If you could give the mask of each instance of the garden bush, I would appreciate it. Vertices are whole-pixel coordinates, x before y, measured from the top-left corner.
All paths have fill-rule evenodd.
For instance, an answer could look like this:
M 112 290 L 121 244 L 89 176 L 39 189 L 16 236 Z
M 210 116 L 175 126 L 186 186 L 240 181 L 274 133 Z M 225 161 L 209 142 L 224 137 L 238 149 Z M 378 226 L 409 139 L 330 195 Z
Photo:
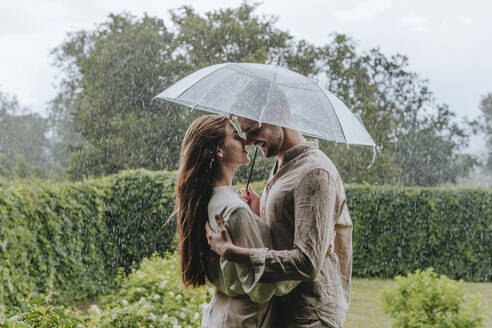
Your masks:
M 361 277 L 371 277 L 390 278 L 420 269 L 432 267 L 438 272 L 446 275 L 451 278 L 477 282 L 492 280 L 492 191 L 474 188 L 429 188 L 357 185 L 346 185 L 347 202 L 354 227 L 353 234 L 353 275 Z M 260 194 L 264 188 L 265 180 L 251 183 L 255 191 Z
M 0 304 L 17 305 L 29 294 L 48 293 L 48 287 L 51 283 L 59 293 L 55 296 L 63 300 L 69 300 L 109 291 L 109 286 L 112 279 L 106 269 L 103 246 L 103 241 L 107 239 L 106 227 L 102 213 L 102 192 L 101 185 L 97 180 L 82 184 L 54 185 L 32 181 L 28 183 L 9 183 L 2 186 L 0 193 Z
M 478 299 L 471 301 L 465 301 L 464 292 L 461 282 L 457 282 L 450 279 L 443 275 L 439 276 L 432 269 L 428 269 L 422 272 L 418 270 L 413 274 L 409 274 L 405 277 L 399 276 L 396 277 L 396 286 L 383 291 L 382 295 L 385 312 L 394 320 L 394 327 L 401 328 L 472 328 L 482 327 L 482 320 L 478 313 Z
M 121 265 L 129 271 L 132 263 L 137 263 L 145 256 L 158 252 L 162 254 L 173 249 L 174 224 L 163 227 L 173 207 L 174 174 L 169 172 L 152 172 L 139 170 L 126 172 L 100 179 L 74 183 L 54 184 L 34 180 L 18 182 L 1 181 L 0 191 L 0 304 L 18 305 L 27 295 L 47 293 L 49 284 L 53 285 L 55 292 L 54 301 L 70 302 L 109 292 L 113 285 L 113 279 Z
M 140 264 L 139 269 L 135 269 L 127 276 L 119 276 L 119 290 L 114 294 L 103 297 L 99 305 L 93 305 L 89 310 L 90 319 L 88 327 L 127 327 L 131 328 L 146 327 L 192 327 L 200 327 L 203 306 L 210 301 L 214 288 L 207 286 L 183 290 L 181 282 L 178 261 L 178 255 L 173 255 L 166 255 L 162 258 L 156 255 L 144 259 Z
M 119 267 L 124 267 L 127 273 L 143 258 L 157 252 L 161 254 L 174 251 L 175 235 L 175 223 L 163 227 L 173 208 L 175 172 L 125 171 L 103 178 L 74 183 L 53 184 L 34 180 L 20 182 L 0 180 L 0 304 L 17 304 L 29 294 L 46 293 L 51 282 L 55 288 L 54 300 L 68 302 L 106 293 L 113 287 L 113 280 Z M 353 272 L 355 276 L 388 278 L 429 267 L 452 278 L 473 281 L 492 281 L 492 191 L 463 188 L 452 189 L 379 187 L 354 185 L 346 187 L 347 201 L 354 224 L 353 245 Z M 265 181 L 253 182 L 254 189 L 261 194 Z
M 174 191 L 175 172 L 159 171 L 133 170 L 135 171 L 125 171 L 119 174 L 110 176 L 104 179 L 106 186 L 103 199 L 103 216 L 110 235 L 111 246 L 108 250 L 106 257 L 112 264 L 112 272 L 116 271 L 122 265 L 128 272 L 133 263 L 139 264 L 143 257 L 148 257 L 156 251 L 161 254 L 175 250 L 175 225 L 173 220 L 169 225 L 164 226 L 172 212 L 175 198 Z
M 406 188 L 365 186 L 353 185 L 346 188 L 347 202 L 354 225 L 353 238 L 353 274 L 357 276 L 389 278 L 417 270 L 432 267 L 439 273 L 444 274 L 453 279 L 463 279 L 469 281 L 492 281 L 492 191 L 468 188 Z
M 44 297 L 40 295 L 32 299 L 28 299 L 19 307 L 11 307 L 7 308 L 0 306 L 0 328 L 27 328 L 31 327 L 36 328 L 81 328 L 86 327 L 87 320 L 83 314 L 62 306 L 57 306 L 53 304 L 50 295 Z

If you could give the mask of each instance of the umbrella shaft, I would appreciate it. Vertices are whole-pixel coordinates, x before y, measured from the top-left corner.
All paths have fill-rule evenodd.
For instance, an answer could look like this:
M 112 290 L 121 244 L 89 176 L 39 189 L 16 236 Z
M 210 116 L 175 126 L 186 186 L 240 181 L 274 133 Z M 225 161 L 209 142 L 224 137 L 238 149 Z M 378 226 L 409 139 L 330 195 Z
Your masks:
M 249 174 L 246 187 L 246 191 L 248 191 L 248 187 L 250 183 L 252 173 L 255 162 L 256 157 L 257 155 L 258 147 L 255 147 L 255 151 Z

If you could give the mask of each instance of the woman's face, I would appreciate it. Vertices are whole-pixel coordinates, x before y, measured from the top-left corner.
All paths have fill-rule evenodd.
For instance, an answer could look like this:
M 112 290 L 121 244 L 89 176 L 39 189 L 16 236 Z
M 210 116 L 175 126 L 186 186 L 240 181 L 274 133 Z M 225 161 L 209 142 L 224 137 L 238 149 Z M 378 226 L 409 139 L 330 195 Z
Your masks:
M 225 136 L 223 146 L 219 147 L 220 151 L 218 156 L 223 158 L 222 159 L 223 164 L 229 164 L 244 165 L 249 163 L 248 153 L 245 147 L 245 140 L 240 136 L 238 132 L 235 128 L 230 121 L 226 121 Z

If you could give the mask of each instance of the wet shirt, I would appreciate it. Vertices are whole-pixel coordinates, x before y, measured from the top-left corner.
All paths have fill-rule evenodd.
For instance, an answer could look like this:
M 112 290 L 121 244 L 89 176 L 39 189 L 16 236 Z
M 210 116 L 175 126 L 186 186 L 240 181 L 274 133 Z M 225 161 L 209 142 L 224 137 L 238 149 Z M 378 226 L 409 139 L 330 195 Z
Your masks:
M 319 150 L 317 141 L 308 141 L 291 149 L 286 153 L 280 166 L 276 164 L 262 194 L 260 209 L 262 218 L 269 225 L 272 236 L 273 249 L 262 248 L 250 249 L 249 253 L 250 261 L 254 268 L 256 277 L 262 282 L 275 282 L 283 280 L 301 280 L 300 285 L 280 300 L 283 304 L 283 313 L 287 314 L 285 326 L 302 326 L 319 320 L 328 327 L 343 327 L 350 298 L 352 259 L 352 224 L 346 203 L 343 184 L 336 168 L 329 158 Z M 327 252 L 332 237 L 334 237 L 334 251 Z
M 272 317 L 272 305 L 270 301 L 273 296 L 285 295 L 297 286 L 300 281 L 284 281 L 272 283 L 260 283 L 251 266 L 228 261 L 223 258 L 219 258 L 215 253 L 211 253 L 208 260 L 208 272 L 216 291 L 211 302 L 204 309 L 201 327 L 274 327 L 277 318 Z M 270 231 L 266 223 L 259 219 L 239 197 L 237 193 L 237 188 L 231 186 L 215 187 L 208 207 L 209 221 L 212 228 L 217 231 L 217 225 L 214 217 L 218 212 L 223 215 L 224 223 L 228 230 L 234 243 L 243 247 L 261 247 L 272 248 L 272 244 Z

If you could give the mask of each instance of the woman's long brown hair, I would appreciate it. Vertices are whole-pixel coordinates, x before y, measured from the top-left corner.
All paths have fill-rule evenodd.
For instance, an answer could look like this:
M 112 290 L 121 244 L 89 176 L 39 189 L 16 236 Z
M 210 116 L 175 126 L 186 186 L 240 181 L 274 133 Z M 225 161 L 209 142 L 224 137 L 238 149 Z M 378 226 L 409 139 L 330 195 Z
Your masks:
M 176 193 L 177 197 L 171 217 L 177 216 L 178 246 L 182 279 L 185 288 L 189 286 L 197 287 L 206 283 L 206 258 L 210 251 L 205 232 L 205 225 L 208 220 L 208 204 L 212 194 L 214 181 L 218 174 L 218 167 L 217 148 L 223 144 L 225 137 L 226 117 L 218 115 L 204 115 L 195 120 L 186 131 L 181 147 L 178 172 L 176 182 Z

